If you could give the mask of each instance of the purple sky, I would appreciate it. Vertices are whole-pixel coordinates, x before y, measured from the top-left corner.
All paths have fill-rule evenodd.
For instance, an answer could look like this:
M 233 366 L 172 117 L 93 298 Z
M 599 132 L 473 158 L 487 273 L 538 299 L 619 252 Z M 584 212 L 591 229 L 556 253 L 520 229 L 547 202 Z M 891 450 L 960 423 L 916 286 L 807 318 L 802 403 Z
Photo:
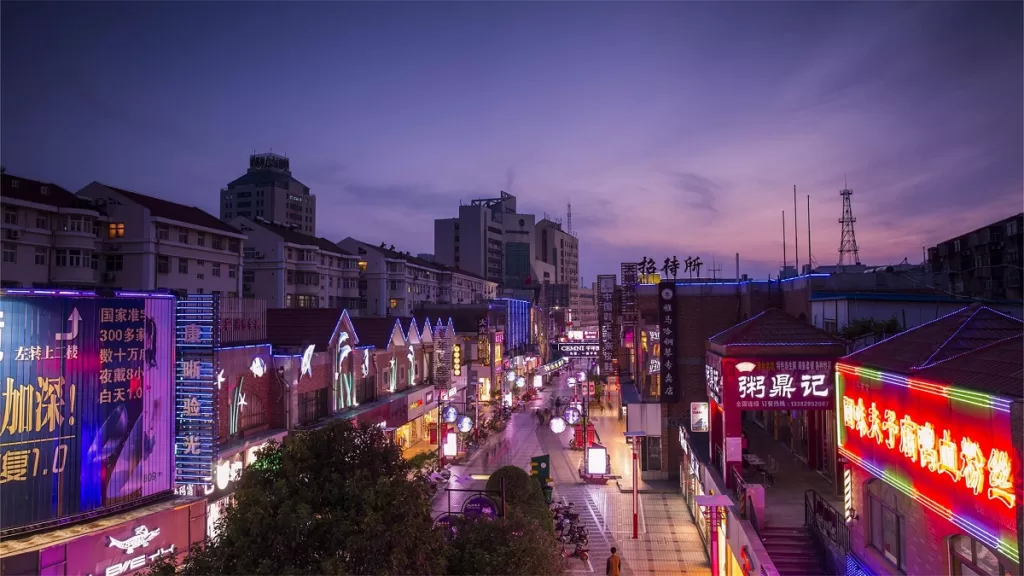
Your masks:
M 502 188 L 519 196 L 521 210 L 564 216 L 566 202 L 573 202 L 573 224 L 581 239 L 581 273 L 588 282 L 597 274 L 617 272 L 619 261 L 673 255 L 724 259 L 726 275 L 739 251 L 745 273 L 774 274 L 782 259 L 781 210 L 788 211 L 789 255 L 792 260 L 792 185 L 799 191 L 801 263 L 806 261 L 806 194 L 811 194 L 814 259 L 819 265 L 836 263 L 844 172 L 849 177 L 862 260 L 873 265 L 920 259 L 922 247 L 1022 211 L 1024 147 L 1024 50 L 1021 2 L 837 3 L 339 3 L 317 2 L 34 3 L 2 2 L 0 149 L 8 172 L 77 189 L 94 179 L 218 212 L 218 189 L 243 172 L 253 149 L 290 155 L 294 174 L 319 196 L 318 234 L 334 239 L 352 235 L 373 244 L 384 240 L 412 253 L 433 251 L 433 218 L 456 215 L 459 200 L 494 196 Z

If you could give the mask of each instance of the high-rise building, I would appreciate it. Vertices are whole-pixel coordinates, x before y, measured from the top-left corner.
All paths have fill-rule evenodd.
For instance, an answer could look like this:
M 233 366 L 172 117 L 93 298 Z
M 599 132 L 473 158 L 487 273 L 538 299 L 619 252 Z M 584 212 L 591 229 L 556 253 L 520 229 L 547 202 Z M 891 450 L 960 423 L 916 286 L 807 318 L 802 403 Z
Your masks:
M 292 176 L 289 158 L 272 153 L 250 155 L 248 172 L 234 180 L 221 190 L 220 219 L 227 221 L 239 216 L 251 219 L 259 217 L 267 220 L 297 226 L 298 231 L 308 235 L 316 236 L 316 198 L 305 185 Z
M 579 300 L 579 253 L 578 238 L 574 235 L 563 229 L 560 221 L 553 221 L 546 218 L 536 224 L 536 259 L 550 266 L 553 270 L 552 279 L 543 278 L 542 282 L 563 286 L 568 301 L 564 304 L 577 311 L 581 306 Z
M 516 197 L 503 191 L 498 198 L 472 200 L 470 204 L 459 206 L 459 217 L 435 220 L 434 253 L 436 262 L 475 274 L 500 284 L 505 281 L 505 232 L 518 226 L 518 216 L 516 212 Z
M 928 250 L 927 258 L 933 272 L 948 278 L 952 292 L 959 296 L 977 297 L 991 299 L 1020 300 L 1024 297 L 1022 290 L 1021 264 L 1024 245 L 1024 212 L 942 242 Z

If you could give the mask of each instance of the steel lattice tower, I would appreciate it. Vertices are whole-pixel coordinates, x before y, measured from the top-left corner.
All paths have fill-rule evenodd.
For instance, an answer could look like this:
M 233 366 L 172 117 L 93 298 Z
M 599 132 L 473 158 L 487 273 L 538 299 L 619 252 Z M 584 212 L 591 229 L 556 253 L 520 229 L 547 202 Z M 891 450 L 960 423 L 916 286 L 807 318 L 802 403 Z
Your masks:
M 852 191 L 847 186 L 839 192 L 843 198 L 843 213 L 842 218 L 838 221 L 842 226 L 841 237 L 841 241 L 839 249 L 839 266 L 854 264 L 860 266 L 859 251 L 855 237 L 854 224 L 857 220 L 853 215 L 852 210 L 851 199 Z

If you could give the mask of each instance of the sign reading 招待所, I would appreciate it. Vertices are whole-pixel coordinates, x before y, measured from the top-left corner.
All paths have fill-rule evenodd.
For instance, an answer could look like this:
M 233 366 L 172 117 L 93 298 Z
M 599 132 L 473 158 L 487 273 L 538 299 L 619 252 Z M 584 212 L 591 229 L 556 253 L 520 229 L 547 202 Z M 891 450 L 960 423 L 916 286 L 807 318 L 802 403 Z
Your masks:
M 558 352 L 564 357 L 577 358 L 596 358 L 600 356 L 601 346 L 599 342 L 561 342 L 557 344 Z
M 658 287 L 659 333 L 661 340 L 661 364 L 660 368 L 661 378 L 660 403 L 673 403 L 678 402 L 681 396 L 675 341 L 675 337 L 677 333 L 676 316 L 676 281 L 662 281 Z

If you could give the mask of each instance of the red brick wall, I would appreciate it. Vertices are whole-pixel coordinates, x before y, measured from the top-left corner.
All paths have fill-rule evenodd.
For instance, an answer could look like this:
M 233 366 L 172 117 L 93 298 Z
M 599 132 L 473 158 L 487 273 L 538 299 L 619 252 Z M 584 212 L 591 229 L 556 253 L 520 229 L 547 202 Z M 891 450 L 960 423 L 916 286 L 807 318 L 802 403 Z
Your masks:
M 216 352 L 217 371 L 223 370 L 224 381 L 218 394 L 218 442 L 222 444 L 229 441 L 230 410 L 233 388 L 238 385 L 240 378 L 244 377 L 243 391 L 247 402 L 240 419 L 247 407 L 256 408 L 256 403 L 262 403 L 264 412 L 264 425 L 240 433 L 239 437 L 244 437 L 269 429 L 281 429 L 285 427 L 285 398 L 280 385 L 273 374 L 274 366 L 268 345 L 221 349 Z M 265 365 L 265 374 L 261 377 L 255 377 L 250 368 L 255 357 L 261 358 Z

